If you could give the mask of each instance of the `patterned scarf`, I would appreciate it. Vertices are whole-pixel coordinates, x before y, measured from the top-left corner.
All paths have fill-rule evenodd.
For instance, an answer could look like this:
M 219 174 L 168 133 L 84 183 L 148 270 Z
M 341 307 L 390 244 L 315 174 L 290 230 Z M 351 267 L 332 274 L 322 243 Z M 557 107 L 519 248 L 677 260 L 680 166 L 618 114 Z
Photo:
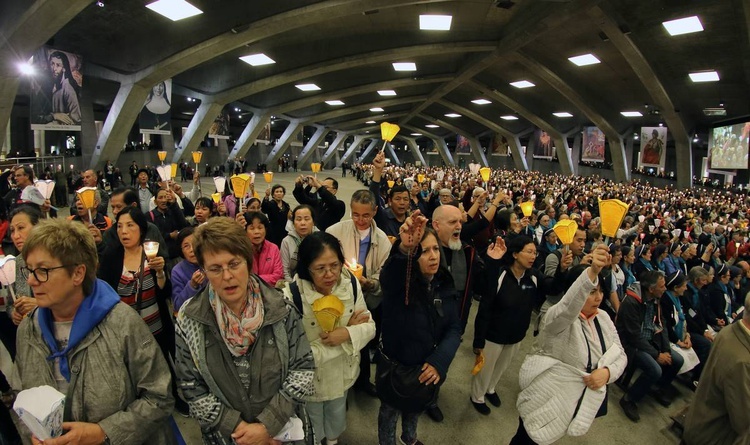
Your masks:
M 236 315 L 221 298 L 217 298 L 211 286 L 209 290 L 209 301 L 214 311 L 219 330 L 226 345 L 233 356 L 239 357 L 245 355 L 256 339 L 256 335 L 264 320 L 264 308 L 258 282 L 250 276 L 246 296 L 247 300 L 240 316 Z

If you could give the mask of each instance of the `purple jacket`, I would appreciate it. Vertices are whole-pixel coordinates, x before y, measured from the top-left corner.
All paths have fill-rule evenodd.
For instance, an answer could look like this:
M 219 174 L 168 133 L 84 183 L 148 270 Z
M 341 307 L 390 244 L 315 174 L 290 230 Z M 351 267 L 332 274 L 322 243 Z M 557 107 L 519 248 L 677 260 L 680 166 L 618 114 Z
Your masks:
M 267 283 L 271 286 L 275 286 L 276 282 L 284 278 L 283 267 L 279 247 L 265 239 L 263 246 L 260 252 L 253 255 L 252 272 L 258 275 Z
M 204 289 L 208 282 L 207 278 L 199 288 L 195 289 L 191 286 L 190 281 L 194 272 L 200 268 L 197 264 L 193 264 L 183 259 L 173 268 L 171 273 L 172 289 L 172 299 L 174 307 L 174 311 L 177 312 L 183 303 L 197 294 Z

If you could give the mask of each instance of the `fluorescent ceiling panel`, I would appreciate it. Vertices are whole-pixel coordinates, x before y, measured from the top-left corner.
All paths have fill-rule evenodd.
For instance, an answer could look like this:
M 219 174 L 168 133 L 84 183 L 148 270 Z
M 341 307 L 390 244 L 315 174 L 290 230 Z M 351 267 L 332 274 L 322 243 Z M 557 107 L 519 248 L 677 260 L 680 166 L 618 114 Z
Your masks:
M 395 62 L 391 65 L 393 65 L 395 71 L 415 71 L 417 70 L 416 65 L 414 62 Z
M 573 117 L 573 115 L 571 113 L 567 112 L 554 112 L 553 115 L 560 118 L 566 118 Z
M 373 112 L 383 112 L 384 110 L 385 109 L 378 107 L 374 107 L 376 108 L 371 108 L 370 111 Z
M 501 119 L 506 120 L 516 120 L 520 119 L 516 116 L 512 115 L 504 115 L 506 116 L 501 116 Z
M 314 84 L 297 84 L 299 85 L 295 85 L 295 87 L 303 91 L 314 91 L 321 90 L 319 89 L 321 88 Z
M 395 96 L 398 94 L 393 90 L 381 90 L 377 91 L 380 96 Z
M 699 17 L 695 16 L 663 22 L 662 24 L 669 34 L 673 36 L 703 31 L 704 29 Z
M 367 124 L 376 124 L 376 121 L 371 120 L 369 121 L 364 122 Z
M 625 117 L 639 117 L 643 116 L 641 112 L 637 111 L 625 111 L 621 112 L 621 115 Z
M 595 64 L 599 64 L 600 60 L 594 55 L 589 53 L 590 54 L 578 55 L 580 56 L 569 57 L 568 60 L 578 66 L 583 66 Z
M 520 80 L 522 81 L 511 82 L 510 85 L 520 89 L 533 87 L 536 85 L 526 80 Z
M 420 15 L 420 30 L 435 30 L 446 31 L 451 29 L 452 16 L 448 15 Z
M 409 135 L 414 136 L 422 136 L 422 133 L 412 133 Z
M 461 115 L 456 113 L 449 113 L 444 115 L 446 117 L 452 118 L 456 118 L 461 117 Z
M 335 106 L 339 106 L 344 105 L 344 102 L 340 100 L 327 100 L 329 101 L 325 101 L 328 105 Z
M 146 7 L 168 18 L 173 21 L 176 21 L 180 20 L 203 13 L 204 12 L 184 0 L 160 0 L 146 5 Z
M 702 72 L 689 73 L 690 79 L 694 82 L 712 82 L 720 80 L 718 73 L 715 71 L 706 71 Z
M 481 99 L 477 99 L 470 101 L 473 103 L 479 105 L 484 105 L 489 104 L 492 102 L 486 99 L 480 98 Z
M 425 126 L 425 127 L 430 128 L 439 128 L 439 126 L 434 124 L 428 124 L 426 125 Z
M 258 54 L 254 54 L 240 57 L 240 61 L 241 60 L 248 64 L 252 66 L 259 66 L 277 63 L 273 59 L 262 53 Z

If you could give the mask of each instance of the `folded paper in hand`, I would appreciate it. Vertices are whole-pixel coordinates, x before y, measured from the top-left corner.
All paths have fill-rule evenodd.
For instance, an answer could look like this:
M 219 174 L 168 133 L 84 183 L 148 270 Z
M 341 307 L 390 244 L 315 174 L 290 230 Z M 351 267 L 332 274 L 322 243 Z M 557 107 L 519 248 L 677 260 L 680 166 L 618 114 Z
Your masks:
M 302 420 L 295 416 L 291 418 L 284 426 L 281 430 L 273 439 L 283 442 L 289 442 L 303 440 L 304 438 L 304 431 L 303 424 Z
M 45 385 L 21 391 L 17 396 L 13 409 L 19 417 L 35 437 L 42 441 L 62 435 L 62 426 L 65 400 L 65 396 L 54 388 L 50 386 Z

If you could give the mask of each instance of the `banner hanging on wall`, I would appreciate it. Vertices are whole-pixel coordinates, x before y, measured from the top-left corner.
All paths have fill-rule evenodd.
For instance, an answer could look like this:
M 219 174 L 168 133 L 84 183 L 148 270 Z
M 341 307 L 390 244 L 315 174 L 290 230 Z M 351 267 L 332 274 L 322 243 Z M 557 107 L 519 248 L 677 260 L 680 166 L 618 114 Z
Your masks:
M 469 140 L 465 137 L 461 135 L 457 135 L 456 149 L 456 153 L 467 154 L 471 153 L 471 146 Z
M 226 105 L 221 111 L 214 121 L 209 129 L 208 133 L 210 138 L 219 139 L 229 139 L 230 109 L 229 105 Z
M 581 160 L 585 162 L 604 162 L 605 158 L 605 134 L 597 127 L 585 127 L 583 131 L 583 143 L 582 156 Z
M 552 160 L 555 152 L 554 140 L 549 136 L 547 132 L 537 128 L 534 133 L 533 138 L 535 144 L 534 149 L 533 157 L 539 159 Z
M 48 47 L 41 47 L 32 58 L 32 62 L 36 75 L 30 77 L 30 96 L 31 130 L 80 131 L 81 127 L 80 93 L 83 79 L 82 72 L 82 56 Z
M 640 132 L 641 152 L 639 162 L 641 167 L 652 167 L 664 169 L 665 165 L 667 135 L 668 131 L 667 127 L 642 127 Z
M 492 139 L 491 146 L 491 156 L 500 156 L 507 157 L 509 152 L 508 142 L 506 138 L 499 133 L 495 133 Z
M 170 135 L 172 130 L 171 121 L 171 103 L 172 79 L 168 79 L 153 86 L 147 97 L 139 117 L 139 123 L 140 133 L 147 134 L 159 134 Z

